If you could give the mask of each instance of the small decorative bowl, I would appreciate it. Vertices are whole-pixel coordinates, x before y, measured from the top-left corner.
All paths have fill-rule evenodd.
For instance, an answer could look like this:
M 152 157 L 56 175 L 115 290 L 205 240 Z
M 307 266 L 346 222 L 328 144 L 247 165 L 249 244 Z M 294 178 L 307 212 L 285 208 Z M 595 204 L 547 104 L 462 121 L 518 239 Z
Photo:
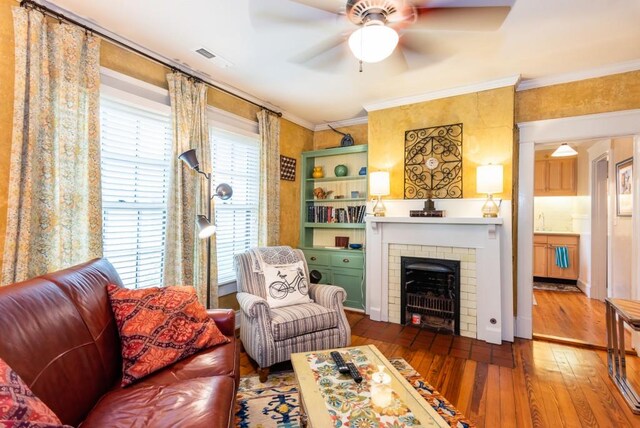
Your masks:
M 360 249 L 362 248 L 362 244 L 351 243 L 353 244 L 349 244 L 349 246 L 350 248 L 355 250 Z

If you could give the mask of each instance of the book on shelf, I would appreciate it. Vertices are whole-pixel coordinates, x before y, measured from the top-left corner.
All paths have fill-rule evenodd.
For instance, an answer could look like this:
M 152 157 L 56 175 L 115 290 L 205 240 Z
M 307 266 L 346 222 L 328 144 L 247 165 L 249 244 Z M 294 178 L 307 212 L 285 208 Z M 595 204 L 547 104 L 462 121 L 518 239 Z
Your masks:
M 344 208 L 335 208 L 332 206 L 316 206 L 312 205 L 308 207 L 307 218 L 307 222 L 312 223 L 363 223 L 366 211 L 366 205 L 348 206 Z

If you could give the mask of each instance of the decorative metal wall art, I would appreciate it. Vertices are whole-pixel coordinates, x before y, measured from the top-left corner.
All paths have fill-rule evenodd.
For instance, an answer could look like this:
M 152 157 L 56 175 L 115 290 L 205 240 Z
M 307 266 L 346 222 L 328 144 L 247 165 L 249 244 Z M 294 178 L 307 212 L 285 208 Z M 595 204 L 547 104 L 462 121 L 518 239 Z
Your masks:
M 405 131 L 405 140 L 404 199 L 456 198 L 462 198 L 462 151 L 463 123 Z
M 296 171 L 296 159 L 281 155 L 280 158 L 280 170 L 281 180 L 291 181 L 295 181 Z

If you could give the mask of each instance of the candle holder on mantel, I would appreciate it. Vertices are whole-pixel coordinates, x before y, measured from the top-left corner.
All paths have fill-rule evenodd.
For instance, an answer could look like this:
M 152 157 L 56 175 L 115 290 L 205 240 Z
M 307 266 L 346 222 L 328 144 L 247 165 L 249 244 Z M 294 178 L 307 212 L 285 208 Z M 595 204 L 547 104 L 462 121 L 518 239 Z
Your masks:
M 431 157 L 425 162 L 425 166 L 431 171 L 430 176 L 431 180 L 430 188 L 426 189 L 426 193 L 427 199 L 424 203 L 424 208 L 421 210 L 410 210 L 410 217 L 444 217 L 445 213 L 443 210 L 436 210 L 434 201 L 431 199 L 434 195 L 434 190 L 438 190 L 439 188 L 434 189 L 433 180 L 433 170 L 439 165 L 439 161 L 433 157 Z M 444 187 L 442 185 L 440 188 Z

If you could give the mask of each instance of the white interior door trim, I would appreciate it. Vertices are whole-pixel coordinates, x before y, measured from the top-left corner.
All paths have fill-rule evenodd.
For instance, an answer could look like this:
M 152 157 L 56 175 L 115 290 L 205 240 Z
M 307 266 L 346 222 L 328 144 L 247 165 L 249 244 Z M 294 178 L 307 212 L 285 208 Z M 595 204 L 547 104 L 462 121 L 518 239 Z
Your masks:
M 601 202 L 598 198 L 602 196 L 598 187 L 598 180 L 600 177 L 597 170 L 599 162 L 603 161 L 607 162 L 607 173 L 610 178 L 610 156 L 611 140 L 609 139 L 600 142 L 589 149 L 590 183 L 591 207 L 591 249 L 590 253 L 591 257 L 590 292 L 587 296 L 602 301 L 607 297 L 607 289 L 606 285 L 610 283 L 610 265 L 611 244 L 609 236 L 611 236 L 610 217 L 610 208 L 607 204 L 607 212 L 604 216 L 604 218 L 600 218 L 598 209 Z M 605 236 L 607 244 L 603 252 L 603 250 L 597 238 L 601 237 L 603 231 Z M 606 188 L 604 195 L 609 205 L 611 198 L 607 197 L 610 189 Z M 608 187 L 610 182 L 608 177 L 606 181 Z M 602 282 L 603 276 L 607 279 Z
M 635 135 L 633 147 L 633 162 L 635 169 L 633 176 L 633 207 L 632 228 L 632 260 L 635 261 L 632 265 L 632 273 L 631 292 L 630 294 L 632 299 L 640 300 L 640 263 L 636 262 L 640 259 L 640 239 L 638 236 L 640 233 L 640 206 L 640 171 L 638 167 L 640 164 L 640 135 Z M 640 333 L 633 331 L 632 339 L 632 343 L 639 357 L 640 355 Z
M 517 298 L 516 336 L 530 339 L 532 335 L 532 305 L 533 233 L 534 227 L 533 200 L 534 144 L 633 135 L 640 135 L 640 109 L 615 112 L 517 123 L 520 134 L 519 186 L 518 197 L 518 250 L 517 267 L 518 271 Z M 634 228 L 632 247 L 640 253 L 638 232 L 640 226 Z M 640 276 L 640 269 L 636 263 L 634 285 L 638 294 L 637 280 Z M 638 138 L 635 138 L 635 160 L 640 160 Z M 640 190 L 639 174 L 635 174 L 636 191 Z M 639 212 L 638 198 L 634 198 L 634 212 Z M 634 216 L 634 226 L 637 226 L 638 216 Z

